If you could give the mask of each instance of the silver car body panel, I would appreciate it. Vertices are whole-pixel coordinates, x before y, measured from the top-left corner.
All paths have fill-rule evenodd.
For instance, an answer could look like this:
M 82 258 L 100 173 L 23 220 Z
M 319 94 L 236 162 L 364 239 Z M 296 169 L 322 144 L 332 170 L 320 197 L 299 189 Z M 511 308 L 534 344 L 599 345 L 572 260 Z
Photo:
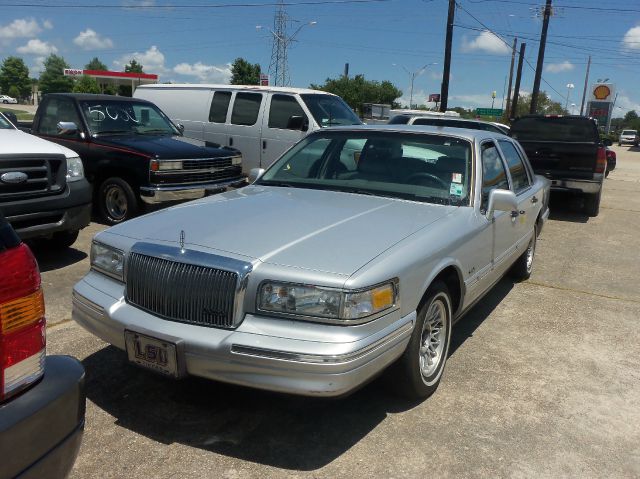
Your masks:
M 468 138 L 474 145 L 473 197 L 470 206 L 455 207 L 344 192 L 254 185 L 145 215 L 97 234 L 96 240 L 128 253 L 138 243 L 151 243 L 177 249 L 184 240 L 184 250 L 204 255 L 221 256 L 250 265 L 243 298 L 237 312 L 241 317 L 235 330 L 221 329 L 174 322 L 154 316 L 125 302 L 125 284 L 91 270 L 74 288 L 73 319 L 99 337 L 123 350 L 125 328 L 158 337 L 182 338 L 186 373 L 242 385 L 304 395 L 335 396 L 345 394 L 373 378 L 401 355 L 409 342 L 420 301 L 433 280 L 445 269 L 458 275 L 461 294 L 455 312 L 457 319 L 503 275 L 527 247 L 537 223 L 539 229 L 547 216 L 548 180 L 531 174 L 531 186 L 517 195 L 520 213 L 516 218 L 508 212 L 497 212 L 491 221 L 480 210 L 481 177 L 478 173 L 481 142 L 494 139 L 512 139 L 485 131 L 394 125 L 351 127 L 360 130 L 425 132 Z M 349 326 L 262 315 L 256 311 L 257 288 L 264 281 L 300 283 L 350 290 L 379 284 L 398 277 L 400 294 L 397 307 L 371 321 Z

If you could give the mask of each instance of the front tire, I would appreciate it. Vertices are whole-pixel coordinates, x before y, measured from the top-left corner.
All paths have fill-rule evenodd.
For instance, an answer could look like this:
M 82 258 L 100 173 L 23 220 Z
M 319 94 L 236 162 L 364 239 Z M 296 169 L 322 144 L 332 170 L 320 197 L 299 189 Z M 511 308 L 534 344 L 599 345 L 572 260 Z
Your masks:
M 79 234 L 79 230 L 74 230 L 70 231 L 62 231 L 54 233 L 48 243 L 55 249 L 65 249 L 73 245 L 77 239 Z
M 510 274 L 513 279 L 517 281 L 523 281 L 529 279 L 532 273 L 535 256 L 536 247 L 538 231 L 537 224 L 534 227 L 533 235 L 524 253 L 516 260 L 511 269 Z
M 426 300 L 422 302 L 418 309 L 416 323 L 412 336 L 406 350 L 394 367 L 398 370 L 396 385 L 397 391 L 410 400 L 424 399 L 432 395 L 438 387 L 445 366 L 450 344 L 452 324 L 452 310 L 450 294 L 445 284 L 441 282 L 436 282 L 430 286 L 425 296 Z
M 112 177 L 103 181 L 98 190 L 98 196 L 97 201 L 100 214 L 102 218 L 107 224 L 112 225 L 121 223 L 135 216 L 139 210 L 139 206 L 137 196 L 130 184 L 122 178 L 116 177 Z

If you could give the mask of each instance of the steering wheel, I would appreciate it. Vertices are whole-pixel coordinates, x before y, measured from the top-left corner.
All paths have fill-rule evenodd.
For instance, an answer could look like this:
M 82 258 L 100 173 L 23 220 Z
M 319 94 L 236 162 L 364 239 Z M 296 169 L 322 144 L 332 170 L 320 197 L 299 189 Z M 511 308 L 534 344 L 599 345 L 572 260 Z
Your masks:
M 429 180 L 436 184 L 444 189 L 448 189 L 449 185 L 439 177 L 433 174 L 425 172 L 419 172 L 411 175 L 406 179 L 406 182 L 412 184 L 419 184 L 416 180 L 425 179 Z

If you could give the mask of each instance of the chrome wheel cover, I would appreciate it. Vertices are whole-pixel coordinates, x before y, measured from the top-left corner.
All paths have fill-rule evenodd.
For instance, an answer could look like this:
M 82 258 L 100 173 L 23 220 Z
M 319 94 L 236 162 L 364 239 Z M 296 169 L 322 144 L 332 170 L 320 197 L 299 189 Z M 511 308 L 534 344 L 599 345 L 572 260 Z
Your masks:
M 128 203 L 125 191 L 119 185 L 109 185 L 105 193 L 105 207 L 109 216 L 116 221 L 120 221 L 126 217 L 128 208 Z
M 420 343 L 419 356 L 420 371 L 424 380 L 430 377 L 437 371 L 444 359 L 445 349 L 447 340 L 448 330 L 447 306 L 442 298 L 436 297 L 430 305 L 423 323 Z

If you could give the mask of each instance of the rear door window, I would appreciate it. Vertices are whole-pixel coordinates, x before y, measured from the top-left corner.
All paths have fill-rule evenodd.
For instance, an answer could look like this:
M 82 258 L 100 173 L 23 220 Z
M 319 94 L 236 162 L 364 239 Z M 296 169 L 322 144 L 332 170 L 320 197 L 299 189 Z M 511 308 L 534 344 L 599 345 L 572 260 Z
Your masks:
M 276 94 L 272 96 L 269 111 L 268 128 L 284 129 L 288 129 L 289 121 L 291 117 L 296 116 L 306 118 L 306 116 L 302 108 L 294 96 L 288 95 Z
M 231 98 L 231 92 L 221 91 L 216 91 L 213 96 L 210 109 L 209 116 L 209 122 L 220 123 L 225 123 L 228 109 Z
M 531 184 L 523 161 L 515 147 L 510 141 L 500 140 L 498 143 L 504 155 L 504 159 L 507 160 L 507 165 L 509 165 L 509 172 L 511 175 L 511 180 L 513 183 L 513 189 L 516 193 L 516 194 L 527 189 Z
M 258 93 L 241 92 L 236 94 L 232 112 L 231 121 L 232 124 L 237 125 L 251 126 L 256 124 L 258 117 L 263 95 Z

